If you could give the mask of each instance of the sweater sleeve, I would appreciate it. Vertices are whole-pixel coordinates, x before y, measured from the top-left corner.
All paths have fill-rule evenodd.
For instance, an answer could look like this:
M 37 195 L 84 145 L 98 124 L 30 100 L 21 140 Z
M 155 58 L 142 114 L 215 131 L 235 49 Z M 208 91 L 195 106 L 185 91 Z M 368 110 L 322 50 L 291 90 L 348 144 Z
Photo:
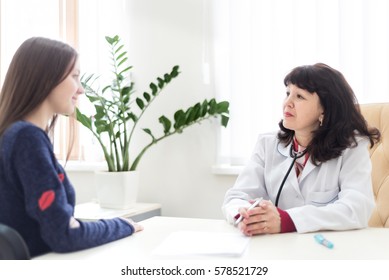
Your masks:
M 96 246 L 131 235 L 134 231 L 133 226 L 123 220 L 118 218 L 114 219 L 101 220 L 94 222 L 84 222 L 78 221 L 73 217 L 74 207 L 69 201 L 69 193 L 65 188 L 73 188 L 68 180 L 64 180 L 65 174 L 58 174 L 57 162 L 54 156 L 51 144 L 46 134 L 42 130 L 30 127 L 21 131 L 16 139 L 12 156 L 12 162 L 17 178 L 23 189 L 24 193 L 26 211 L 39 225 L 42 238 L 53 251 L 58 252 L 69 252 L 79 250 Z
M 294 232 L 296 231 L 296 229 L 293 221 L 287 212 L 277 207 L 277 210 L 280 216 L 281 222 L 281 233 Z

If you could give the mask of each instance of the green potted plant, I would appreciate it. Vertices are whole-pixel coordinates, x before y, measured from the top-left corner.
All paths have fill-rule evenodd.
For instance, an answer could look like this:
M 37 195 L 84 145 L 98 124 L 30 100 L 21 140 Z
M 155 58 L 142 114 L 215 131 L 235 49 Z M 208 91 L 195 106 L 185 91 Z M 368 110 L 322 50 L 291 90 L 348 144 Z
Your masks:
M 171 71 L 151 82 L 148 90 L 139 95 L 134 89 L 134 83 L 127 81 L 132 67 L 127 65 L 128 56 L 118 36 L 110 37 L 105 37 L 110 49 L 110 57 L 112 61 L 112 67 L 113 79 L 111 83 L 103 87 L 95 87 L 94 83 L 98 78 L 93 74 L 88 76 L 84 75 L 81 80 L 87 98 L 94 106 L 96 113 L 92 116 L 87 116 L 77 109 L 77 120 L 83 125 L 90 130 L 102 148 L 109 172 L 103 172 L 103 178 L 98 178 L 97 182 L 107 186 L 101 194 L 104 198 L 112 194 L 112 186 L 120 183 L 113 183 L 112 174 L 116 173 L 115 177 L 122 177 L 121 182 L 133 190 L 137 189 L 134 185 L 138 183 L 131 181 L 128 176 L 138 178 L 136 171 L 138 165 L 143 156 L 148 149 L 169 136 L 181 133 L 188 127 L 208 119 L 219 117 L 221 125 L 226 127 L 229 119 L 229 105 L 227 101 L 218 102 L 214 99 L 201 101 L 186 109 L 180 109 L 175 112 L 172 120 L 164 115 L 158 117 L 163 129 L 162 135 L 157 135 L 148 128 L 141 128 L 150 138 L 150 142 L 145 145 L 137 155 L 132 158 L 130 154 L 130 149 L 136 129 L 145 112 L 171 81 L 179 75 L 179 66 L 174 66 Z M 118 207 L 115 203 L 113 199 L 100 206 L 115 208 L 127 208 L 136 198 L 136 193 L 131 196 L 128 190 L 123 194 L 117 194 L 122 202 Z

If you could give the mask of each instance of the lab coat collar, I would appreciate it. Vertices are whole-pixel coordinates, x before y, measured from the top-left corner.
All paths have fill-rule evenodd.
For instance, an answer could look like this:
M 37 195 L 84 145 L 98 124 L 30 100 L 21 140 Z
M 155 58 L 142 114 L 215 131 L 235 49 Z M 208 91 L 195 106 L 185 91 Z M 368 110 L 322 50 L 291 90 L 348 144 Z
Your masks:
M 283 143 L 279 142 L 277 146 L 277 148 L 280 154 L 281 154 L 286 157 L 290 157 L 290 148 L 292 144 L 290 143 L 289 145 L 285 146 Z
M 304 168 L 300 178 L 300 182 L 301 182 L 306 178 L 309 173 L 310 173 L 321 164 L 320 162 L 318 166 L 317 166 L 313 164 L 310 158 L 309 158 Z
M 301 182 L 306 178 L 308 174 L 312 172 L 318 166 L 316 166 L 312 163 L 310 158 L 309 158 L 304 168 L 300 178 L 300 182 Z M 285 145 L 284 144 L 279 142 L 277 148 L 280 154 L 288 158 L 290 158 L 290 150 L 292 143 L 291 143 L 285 147 Z M 296 175 L 294 171 L 293 174 L 288 175 L 295 178 L 292 179 L 292 186 L 298 189 L 298 183 Z

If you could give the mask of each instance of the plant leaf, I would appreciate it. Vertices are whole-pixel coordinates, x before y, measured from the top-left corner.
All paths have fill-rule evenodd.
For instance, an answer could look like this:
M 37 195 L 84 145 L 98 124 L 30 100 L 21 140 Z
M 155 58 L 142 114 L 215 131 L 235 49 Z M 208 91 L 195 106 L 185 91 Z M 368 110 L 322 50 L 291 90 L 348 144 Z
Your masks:
M 149 94 L 146 92 L 144 92 L 143 95 L 146 101 L 149 102 L 151 98 Z
M 200 117 L 200 113 L 201 107 L 200 103 L 196 103 L 193 107 L 194 120 L 198 120 Z
M 102 91 L 103 94 L 107 89 L 111 88 L 111 85 L 107 85 L 109 86 L 104 87 Z
M 171 121 L 167 118 L 165 116 L 161 116 L 159 119 L 159 122 L 163 125 L 164 129 L 164 131 L 165 135 L 169 133 L 171 126 Z
M 146 128 L 143 128 L 143 132 L 144 131 L 151 136 L 153 141 L 155 140 L 155 138 L 150 129 Z
M 208 104 L 209 105 L 208 112 L 210 115 L 214 115 L 216 113 L 217 105 L 216 101 L 214 98 L 210 100 Z
M 96 114 L 95 115 L 95 119 L 97 120 L 101 119 L 105 117 L 105 114 L 103 106 L 97 105 L 95 105 Z
M 158 91 L 158 87 L 153 83 L 149 83 L 151 84 L 149 86 L 152 91 L 152 95 L 155 96 L 156 95 Z
M 189 107 L 185 114 L 186 116 L 185 124 L 187 125 L 191 123 L 194 119 L 195 117 L 195 113 L 193 107 Z
M 124 46 L 125 45 L 122 45 L 120 46 L 115 50 L 115 54 L 119 52 Z
M 121 58 L 127 54 L 126 50 L 125 52 L 121 53 L 116 59 L 116 60 L 120 60 Z
M 163 89 L 165 82 L 162 78 L 159 77 L 157 78 L 158 82 L 158 87 L 161 89 Z
M 91 130 L 92 130 L 92 122 L 91 118 L 89 118 L 85 115 L 80 112 L 78 108 L 76 108 L 76 117 L 79 122 L 86 127 Z
M 139 98 L 136 98 L 136 102 L 138 106 L 141 110 L 143 110 L 145 106 L 143 100 Z
M 133 68 L 132 66 L 128 66 L 128 67 L 124 69 L 121 71 L 120 71 L 119 75 L 121 75 L 126 72 Z
M 94 74 L 90 74 L 89 76 L 85 77 L 86 74 L 83 74 L 81 78 L 81 82 L 83 86 L 85 85 L 87 86 L 89 82 L 94 76 Z
M 105 36 L 106 41 L 111 45 L 114 43 L 114 38 L 108 37 L 110 36 Z
M 179 111 L 175 112 L 174 117 L 175 122 L 174 127 L 176 130 L 180 129 L 184 124 L 185 126 L 185 114 L 183 110 L 177 110 Z
M 116 35 L 112 38 L 113 44 L 117 44 L 120 40 L 118 35 Z
M 97 101 L 100 101 L 100 98 L 89 94 L 85 94 L 88 99 L 89 99 L 91 103 L 93 103 Z
M 131 91 L 131 87 L 127 86 L 125 87 L 123 87 L 121 91 L 121 95 L 124 96 L 128 95 L 130 92 Z
M 102 120 L 98 121 L 95 121 L 96 131 L 99 135 L 100 134 L 103 132 L 109 132 L 109 128 L 110 128 L 108 123 L 105 121 L 101 121 Z
M 129 59 L 126 57 L 124 58 L 118 63 L 117 67 L 121 67 L 119 66 L 121 65 Z
M 200 117 L 204 117 L 207 113 L 208 109 L 208 101 L 205 99 L 201 105 L 201 107 L 199 111 L 199 113 Z
M 128 118 L 132 119 L 135 123 L 138 119 L 138 118 L 134 113 L 130 112 L 127 117 Z
M 171 81 L 171 76 L 168 74 L 164 74 L 164 80 L 167 84 L 168 83 Z
M 126 106 L 127 105 L 130 99 L 129 95 L 127 95 L 123 98 L 123 102 Z
M 227 127 L 229 119 L 229 117 L 225 115 L 221 115 L 221 124 L 223 127 Z
M 173 78 L 177 77 L 180 72 L 179 71 L 179 66 L 177 65 L 175 66 L 174 66 L 170 74 L 172 78 Z
M 216 113 L 220 114 L 224 113 L 228 113 L 229 111 L 229 102 L 227 101 L 224 101 L 217 103 L 216 108 Z

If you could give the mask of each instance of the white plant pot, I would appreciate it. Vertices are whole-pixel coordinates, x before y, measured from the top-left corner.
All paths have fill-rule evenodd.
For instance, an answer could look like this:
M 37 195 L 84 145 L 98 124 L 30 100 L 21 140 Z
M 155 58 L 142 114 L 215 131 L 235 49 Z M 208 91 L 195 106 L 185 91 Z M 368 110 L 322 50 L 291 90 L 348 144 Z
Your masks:
M 139 186 L 139 173 L 136 171 L 121 172 L 117 172 L 95 171 L 95 183 L 97 195 L 98 200 L 101 207 L 104 208 L 123 209 L 130 208 L 131 204 L 136 203 Z

